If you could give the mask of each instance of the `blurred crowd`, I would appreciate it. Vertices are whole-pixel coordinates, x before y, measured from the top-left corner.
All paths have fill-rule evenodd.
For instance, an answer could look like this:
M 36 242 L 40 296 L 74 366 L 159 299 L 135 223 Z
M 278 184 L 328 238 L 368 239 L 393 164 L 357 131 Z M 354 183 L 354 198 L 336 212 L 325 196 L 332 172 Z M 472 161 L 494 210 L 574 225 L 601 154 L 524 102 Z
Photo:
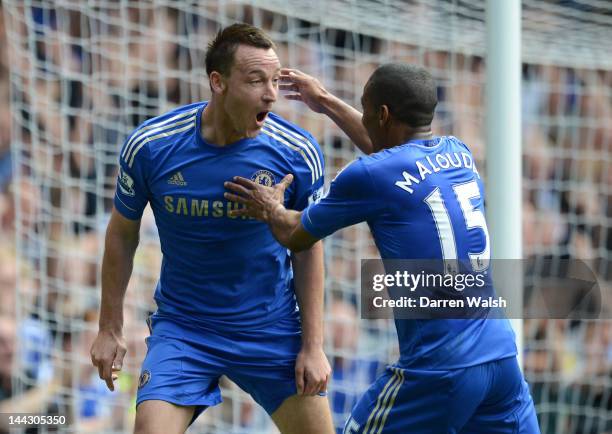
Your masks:
M 39 412 L 66 416 L 79 432 L 129 432 L 133 423 L 135 394 L 148 331 L 144 320 L 154 309 L 152 296 L 161 262 L 156 229 L 149 210 L 143 218 L 141 241 L 126 299 L 125 330 L 129 352 L 115 394 L 108 391 L 89 361 L 89 348 L 97 330 L 101 257 L 104 229 L 113 199 L 118 152 L 125 136 L 142 121 L 179 105 L 209 98 L 203 52 L 220 25 L 235 21 L 251 22 L 266 29 L 277 43 L 281 62 L 319 77 L 330 90 L 358 107 L 364 82 L 380 62 L 390 60 L 422 64 L 430 69 L 439 82 L 439 100 L 434 133 L 456 135 L 472 148 L 481 174 L 485 174 L 485 64 L 482 57 L 386 40 L 330 28 L 246 6 L 209 5 L 194 12 L 183 6 L 160 8 L 146 2 L 131 7 L 117 1 L 89 10 L 74 6 L 57 9 L 0 6 L 0 75 L 0 412 Z M 584 309 L 611 319 L 612 239 L 612 71 L 524 63 L 522 101 L 523 133 L 523 234 L 525 258 L 546 257 L 546 263 L 581 260 L 595 275 L 601 295 L 595 305 Z M 601 320 L 526 319 L 524 323 L 524 370 L 531 384 L 543 433 L 612 433 L 612 322 Z M 359 320 L 359 259 L 376 257 L 376 251 L 364 226 L 342 230 L 327 242 L 326 314 L 327 350 L 333 369 L 330 399 L 338 428 L 346 419 L 358 396 L 397 352 L 390 322 Z M 270 422 L 250 398 L 228 381 L 224 382 L 224 404 L 200 416 L 192 432 L 270 432 Z M 325 149 L 327 180 L 357 155 L 351 144 L 330 121 L 280 98 L 275 110 L 310 131 Z M 549 273 L 537 264 L 527 270 L 532 278 Z M 33 427 L 27 432 L 47 432 Z M 561 288 L 547 288 L 553 294 Z

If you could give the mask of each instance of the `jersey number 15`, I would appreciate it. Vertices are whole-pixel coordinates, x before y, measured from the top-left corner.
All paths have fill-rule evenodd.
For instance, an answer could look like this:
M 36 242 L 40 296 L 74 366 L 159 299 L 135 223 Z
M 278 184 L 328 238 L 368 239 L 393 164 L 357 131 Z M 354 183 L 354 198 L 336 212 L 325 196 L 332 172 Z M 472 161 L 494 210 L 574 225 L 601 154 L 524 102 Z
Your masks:
M 471 181 L 466 183 L 453 185 L 455 196 L 462 211 L 467 229 L 481 228 L 484 233 L 485 243 L 484 249 L 479 252 L 468 252 L 473 271 L 482 272 L 488 269 L 490 260 L 490 247 L 489 236 L 485 217 L 480 209 L 475 208 L 470 200 L 480 198 L 480 190 L 476 181 Z M 447 272 L 457 272 L 457 265 L 458 253 L 452 223 L 439 187 L 437 187 L 423 200 L 430 208 L 438 232 L 443 258 Z

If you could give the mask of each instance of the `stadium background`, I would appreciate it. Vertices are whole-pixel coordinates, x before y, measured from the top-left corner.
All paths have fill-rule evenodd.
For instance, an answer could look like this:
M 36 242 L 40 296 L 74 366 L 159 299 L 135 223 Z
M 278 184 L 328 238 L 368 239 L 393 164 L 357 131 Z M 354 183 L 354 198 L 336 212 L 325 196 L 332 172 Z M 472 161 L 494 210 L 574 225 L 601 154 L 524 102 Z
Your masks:
M 129 349 L 117 394 L 108 393 L 90 363 L 88 350 L 96 332 L 103 233 L 113 197 L 118 152 L 125 136 L 142 121 L 184 103 L 209 98 L 204 68 L 204 48 L 219 26 L 242 20 L 265 28 L 276 42 L 282 63 L 318 76 L 330 90 L 358 107 L 363 84 L 378 64 L 392 59 L 427 66 L 440 83 L 435 133 L 457 135 L 471 147 L 486 179 L 484 90 L 504 83 L 486 83 L 484 2 L 479 0 L 396 1 L 336 0 L 327 2 L 263 1 L 9 1 L 0 2 L 0 199 L 0 410 L 66 415 L 70 426 L 64 432 L 131 432 L 139 366 L 144 355 L 145 317 L 153 309 L 152 294 L 160 266 L 157 234 L 151 213 L 144 217 L 134 273 L 127 292 L 125 333 Z M 523 255 L 584 259 L 597 274 L 601 288 L 609 293 L 612 276 L 612 55 L 612 3 L 599 0 L 523 0 L 523 40 L 522 99 L 523 181 Z M 609 321 L 524 320 L 523 370 L 531 385 L 543 433 L 612 433 L 612 329 Z M 345 229 L 326 241 L 326 350 L 335 371 L 329 394 L 337 425 L 344 423 L 356 398 L 373 379 L 377 371 L 396 356 L 395 332 L 390 322 L 359 320 L 359 259 L 378 256 L 365 225 Z M 264 412 L 231 383 L 224 381 L 224 404 L 204 413 L 189 433 L 258 433 L 275 432 Z M 275 110 L 312 132 L 325 150 L 327 181 L 357 153 L 332 122 L 281 98 Z M 37 432 L 54 431 L 43 426 Z

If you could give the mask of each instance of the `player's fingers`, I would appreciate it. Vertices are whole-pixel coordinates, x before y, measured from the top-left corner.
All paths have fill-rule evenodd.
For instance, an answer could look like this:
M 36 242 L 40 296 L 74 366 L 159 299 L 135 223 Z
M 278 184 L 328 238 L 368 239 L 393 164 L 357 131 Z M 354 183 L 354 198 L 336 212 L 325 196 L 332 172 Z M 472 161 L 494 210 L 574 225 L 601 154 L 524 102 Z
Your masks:
M 327 390 L 328 375 L 328 371 L 324 369 L 318 373 L 317 379 L 318 379 L 316 387 L 314 391 L 313 390 L 313 394 L 319 394 L 319 395 Z
M 306 371 L 304 377 L 305 377 L 305 381 L 304 394 L 310 396 L 314 395 L 318 390 L 319 386 L 319 381 L 318 383 L 317 376 L 312 372 Z
M 279 88 L 281 88 L 283 90 L 281 87 L 282 86 L 291 86 L 295 84 L 291 77 L 288 75 L 281 75 L 279 78 Z
M 243 209 L 234 210 L 230 210 L 229 212 L 229 216 L 232 217 L 238 217 L 247 216 L 251 216 L 247 209 L 243 208 Z
M 325 381 L 322 381 L 316 389 L 313 394 L 314 395 L 323 395 L 326 391 Z
M 125 355 L 127 350 L 123 347 L 122 346 L 118 347 L 117 352 L 111 366 L 111 371 L 119 371 L 122 369 L 123 361 Z
M 226 192 L 225 194 L 224 192 L 224 197 L 232 202 L 241 204 L 245 205 L 249 203 L 248 199 L 241 196 Z
M 96 366 L 98 370 L 99 376 L 102 380 L 103 379 L 104 365 L 104 358 L 101 356 L 94 355 L 93 358 L 94 362 L 94 366 Z
M 305 375 L 304 382 L 304 386 L 303 395 L 308 396 L 312 396 L 313 387 L 313 383 L 312 380 L 309 379 L 307 375 Z
M 103 380 L 104 379 L 103 374 L 103 367 L 101 363 L 100 362 L 97 366 L 98 371 L 99 375 L 99 378 Z
M 318 394 L 322 392 L 326 391 L 327 383 L 327 378 L 326 374 L 322 373 L 315 389 L 313 392 L 314 395 Z
M 284 91 L 289 91 L 298 92 L 299 90 L 299 86 L 296 84 L 288 84 L 280 83 L 279 86 L 279 90 Z
M 112 382 L 112 372 L 111 368 L 112 362 L 109 358 L 109 360 L 104 360 L 100 363 L 99 368 L 99 374 L 101 379 L 104 380 L 109 390 L 114 391 L 114 386 Z
M 300 72 L 300 71 L 294 68 L 281 68 L 280 73 L 281 78 L 286 77 L 291 77 L 291 74 L 296 75 Z
M 246 189 L 245 191 L 250 190 L 254 190 L 260 185 L 248 179 L 238 176 L 237 176 L 233 178 L 233 182 L 247 188 Z
M 326 393 L 329 383 L 330 377 L 330 373 L 326 374 L 325 379 L 323 383 L 323 387 L 321 388 L 319 392 L 322 393 Z
M 318 377 L 312 381 L 311 395 L 315 396 L 318 392 L 319 393 L 323 386 L 324 381 L 324 377 Z
M 283 75 L 282 73 L 279 78 L 279 86 L 284 85 L 290 85 L 294 84 L 292 77 L 287 74 Z
M 112 374 L 111 377 L 105 380 L 107 386 L 110 391 L 114 391 L 114 385 L 112 377 Z
M 302 97 L 301 93 L 296 93 L 292 94 L 285 94 L 284 97 L 285 98 L 289 100 L 302 101 Z
M 320 387 L 319 383 L 315 378 L 311 378 L 308 382 L 309 384 L 307 388 L 307 395 L 312 396 L 313 396 L 318 392 Z
M 302 395 L 304 392 L 304 372 L 303 368 L 299 367 L 296 367 L 296 384 L 298 395 Z
M 105 381 L 109 390 L 113 391 L 114 389 L 114 385 L 112 379 L 112 362 L 106 362 L 104 368 L 103 372 L 104 378 Z
M 229 181 L 224 183 L 224 187 L 227 189 L 239 194 L 247 197 L 250 195 L 250 191 L 243 186 Z
M 98 347 L 97 342 L 95 340 L 90 349 L 90 355 L 93 366 L 98 367 L 101 362 L 101 357 L 99 349 L 99 345 Z
M 293 181 L 294 178 L 292 174 L 288 174 L 280 181 L 279 185 L 282 187 L 283 191 L 286 190 Z
M 247 205 L 242 205 L 244 206 L 234 208 L 229 211 L 231 217 L 232 216 L 239 216 L 248 215 L 252 214 L 252 212 L 248 207 Z
M 304 82 L 307 78 L 308 80 L 308 75 L 307 75 L 301 71 L 296 69 L 291 69 L 287 72 L 287 76 L 291 78 L 293 82 L 299 83 L 297 84 Z

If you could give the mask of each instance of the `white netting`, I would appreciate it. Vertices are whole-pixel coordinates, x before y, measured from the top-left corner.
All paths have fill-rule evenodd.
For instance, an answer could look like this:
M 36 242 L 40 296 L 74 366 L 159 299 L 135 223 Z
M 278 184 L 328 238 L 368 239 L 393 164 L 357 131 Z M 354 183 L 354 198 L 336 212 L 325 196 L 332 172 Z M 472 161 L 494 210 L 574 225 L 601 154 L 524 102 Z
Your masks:
M 276 42 L 283 63 L 319 76 L 331 91 L 358 107 L 363 84 L 377 65 L 390 60 L 418 63 L 430 69 L 438 80 L 440 101 L 435 128 L 438 134 L 454 134 L 470 145 L 481 164 L 484 157 L 485 14 L 483 1 L 442 0 L 246 1 L 4 1 L 0 81 L 0 190 L 4 232 L 0 234 L 1 333 L 8 339 L 16 329 L 19 349 L 13 357 L 13 381 L 6 394 L 21 396 L 1 402 L 0 412 L 8 409 L 67 415 L 73 432 L 130 432 L 134 416 L 134 398 L 147 329 L 143 320 L 152 308 L 152 294 L 161 261 L 153 216 L 145 215 L 133 274 L 127 294 L 125 335 L 130 346 L 118 394 L 108 394 L 90 364 L 88 350 L 96 330 L 103 234 L 112 200 L 119 147 L 126 135 L 140 122 L 178 105 L 209 98 L 203 58 L 206 45 L 219 27 L 237 21 L 249 21 L 265 29 Z M 612 128 L 612 59 L 612 4 L 600 0 L 523 1 L 524 237 L 524 253 L 585 259 L 599 274 L 602 287 L 608 288 L 612 273 Z M 612 331 L 609 322 L 529 321 L 525 322 L 525 373 L 531 382 L 543 433 L 598 433 L 612 430 Z M 326 241 L 327 269 L 326 289 L 327 351 L 336 374 L 329 391 L 336 423 L 342 425 L 356 399 L 383 366 L 396 356 L 395 333 L 389 321 L 359 321 L 359 259 L 378 256 L 364 225 L 343 230 Z M 206 411 L 189 432 L 226 433 L 275 431 L 265 413 L 233 385 L 225 382 L 223 405 Z M 297 104 L 280 101 L 276 110 L 312 132 L 325 149 L 327 181 L 356 154 L 351 144 L 331 122 Z M 36 394 L 28 403 L 17 401 L 24 393 Z M 12 178 L 4 163 L 13 160 Z M 14 226 L 14 240 L 6 231 Z M 10 272 L 15 261 L 18 274 Z

